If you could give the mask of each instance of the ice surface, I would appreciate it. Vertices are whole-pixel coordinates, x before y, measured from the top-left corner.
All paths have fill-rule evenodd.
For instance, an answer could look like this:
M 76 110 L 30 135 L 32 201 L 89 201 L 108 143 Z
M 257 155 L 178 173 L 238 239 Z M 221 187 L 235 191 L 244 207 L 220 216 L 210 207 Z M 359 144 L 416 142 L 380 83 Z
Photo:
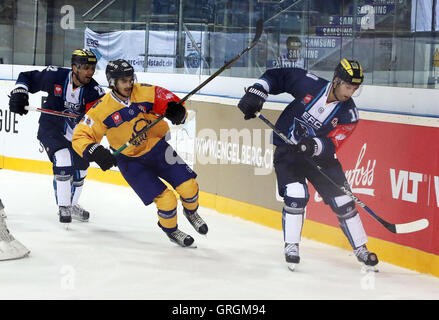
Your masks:
M 209 225 L 208 237 L 197 234 L 183 216 L 179 213 L 179 228 L 194 236 L 198 249 L 181 248 L 170 242 L 158 226 L 155 205 L 145 207 L 131 188 L 86 180 L 80 204 L 91 212 L 90 222 L 84 223 L 74 221 L 68 230 L 58 222 L 57 210 L 53 193 L 52 176 L 4 170 L 0 171 L 0 197 L 4 202 L 8 226 L 14 236 L 31 250 L 30 256 L 24 259 L 0 262 L 0 299 L 190 299 L 199 300 L 222 299 L 263 299 L 267 300 L 314 299 L 439 299 L 439 278 L 421 274 L 386 263 L 379 263 L 379 273 L 365 273 L 351 252 L 306 239 L 301 242 L 301 262 L 294 272 L 289 271 L 284 261 L 282 232 L 205 208 L 200 208 L 199 212 Z

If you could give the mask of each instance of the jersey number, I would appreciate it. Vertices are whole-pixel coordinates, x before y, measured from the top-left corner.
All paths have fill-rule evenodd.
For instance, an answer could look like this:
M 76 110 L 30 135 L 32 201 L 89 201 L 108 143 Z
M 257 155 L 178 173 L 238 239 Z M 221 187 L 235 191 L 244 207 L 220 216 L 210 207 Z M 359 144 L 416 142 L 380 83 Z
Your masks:
M 352 117 L 351 120 L 351 122 L 357 122 L 359 119 L 359 115 L 357 110 L 350 109 L 349 111 Z
M 58 71 L 58 67 L 54 66 L 48 66 L 47 69 L 47 71 L 51 71 L 55 72 Z

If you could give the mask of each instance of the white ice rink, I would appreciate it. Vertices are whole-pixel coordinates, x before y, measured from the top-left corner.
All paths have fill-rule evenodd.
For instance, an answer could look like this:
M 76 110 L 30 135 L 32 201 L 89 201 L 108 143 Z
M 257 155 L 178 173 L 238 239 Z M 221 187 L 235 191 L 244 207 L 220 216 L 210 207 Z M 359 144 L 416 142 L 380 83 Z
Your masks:
M 301 263 L 295 272 L 289 271 L 284 263 L 282 233 L 276 230 L 216 212 L 206 208 L 200 208 L 199 212 L 209 225 L 208 237 L 198 235 L 180 213 L 179 218 L 180 229 L 194 236 L 198 249 L 181 248 L 170 242 L 157 225 L 157 217 L 154 205 L 145 207 L 130 188 L 86 180 L 80 203 L 92 213 L 89 223 L 73 222 L 68 231 L 58 222 L 57 211 L 53 195 L 51 176 L 18 172 L 2 169 L 0 173 L 0 197 L 4 203 L 8 226 L 14 236 L 31 250 L 30 256 L 24 259 L 0 262 L 0 299 L 157 299 L 180 300 L 242 299 L 246 300 L 345 299 L 439 299 L 439 278 L 417 273 L 385 263 L 378 264 L 380 273 L 364 273 L 353 255 L 348 251 L 304 239 L 301 245 Z

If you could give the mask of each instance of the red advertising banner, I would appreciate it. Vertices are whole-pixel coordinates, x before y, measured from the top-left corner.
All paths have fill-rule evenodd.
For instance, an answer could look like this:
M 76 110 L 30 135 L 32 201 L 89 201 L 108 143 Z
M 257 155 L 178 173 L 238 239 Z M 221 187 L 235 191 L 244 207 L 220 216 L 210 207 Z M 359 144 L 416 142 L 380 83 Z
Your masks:
M 377 238 L 439 255 L 439 128 L 364 120 L 362 120 L 350 138 L 339 150 L 338 155 L 353 192 L 370 208 L 379 216 L 391 223 L 405 223 L 424 218 L 429 220 L 429 227 L 417 232 L 405 234 L 393 234 L 386 229 L 359 206 L 357 206 L 365 228 L 368 235 Z M 307 218 L 319 222 L 338 227 L 338 221 L 334 213 L 325 205 L 314 189 L 310 185 L 310 199 L 307 211 Z

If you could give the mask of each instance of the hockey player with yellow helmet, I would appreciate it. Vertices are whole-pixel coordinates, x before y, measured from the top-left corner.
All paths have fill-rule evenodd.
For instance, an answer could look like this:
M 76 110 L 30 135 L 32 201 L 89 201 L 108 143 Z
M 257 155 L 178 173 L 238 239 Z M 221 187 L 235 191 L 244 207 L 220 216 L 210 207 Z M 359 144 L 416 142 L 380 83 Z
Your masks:
M 291 270 L 300 262 L 299 247 L 306 206 L 310 198 L 307 181 L 311 183 L 325 202 L 337 216 L 341 227 L 358 260 L 369 268 L 374 269 L 378 262 L 377 255 L 366 248 L 367 237 L 353 199 L 328 182 L 316 168 L 307 160 L 312 159 L 324 173 L 339 185 L 349 186 L 336 153 L 353 132 L 359 120 L 358 111 L 352 97 L 358 90 L 364 79 L 363 69 L 358 61 L 342 59 L 335 69 L 332 81 L 328 81 L 300 68 L 283 68 L 267 70 L 247 91 L 238 104 L 239 109 L 244 113 L 246 119 L 254 118 L 261 109 L 269 94 L 290 93 L 295 99 L 283 110 L 276 123 L 275 128 L 294 144 L 287 143 L 277 135 L 273 135 L 273 143 L 276 147 L 273 160 L 277 178 L 279 194 L 284 200 L 284 207 L 282 213 L 282 221 L 284 236 L 284 251 L 287 264 Z
M 42 91 L 47 93 L 47 98 L 42 108 L 61 113 L 65 112 L 75 114 L 80 118 L 105 92 L 93 78 L 97 61 L 96 55 L 88 49 L 75 49 L 71 57 L 71 69 L 54 66 L 49 66 L 42 71 L 36 70 L 21 72 L 16 80 L 16 86 L 11 92 L 9 104 L 10 111 L 23 115 L 28 113 L 25 107 L 29 105 L 29 93 L 33 94 Z M 53 183 L 59 218 L 60 223 L 70 223 L 73 219 L 85 222 L 89 220 L 89 212 L 78 205 L 78 201 L 81 194 L 89 163 L 78 156 L 71 147 L 71 139 L 73 130 L 77 123 L 76 119 L 71 119 L 42 113 L 39 119 L 39 125 L 37 137 L 43 146 L 52 164 L 54 179 Z

